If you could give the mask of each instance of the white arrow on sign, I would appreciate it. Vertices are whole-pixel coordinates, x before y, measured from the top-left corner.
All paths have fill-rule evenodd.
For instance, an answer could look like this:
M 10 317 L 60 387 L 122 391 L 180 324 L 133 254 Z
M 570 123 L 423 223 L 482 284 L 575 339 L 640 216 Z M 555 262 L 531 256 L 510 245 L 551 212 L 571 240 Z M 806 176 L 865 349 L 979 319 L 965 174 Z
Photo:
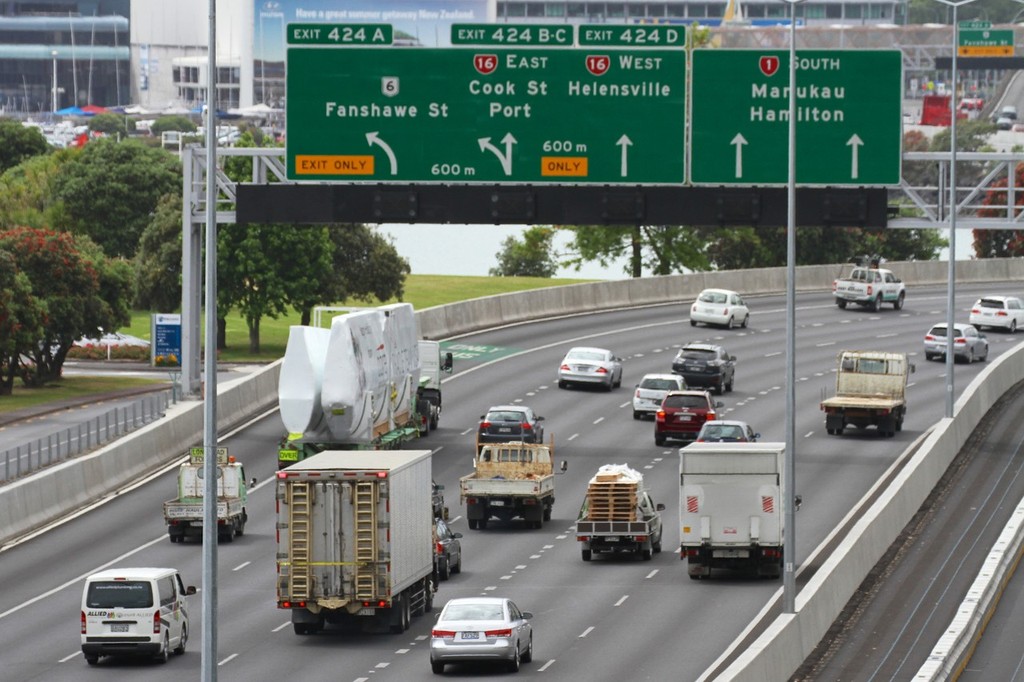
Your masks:
M 506 176 L 512 175 L 512 146 L 518 142 L 511 133 L 506 133 L 501 141 L 505 146 L 504 156 L 499 149 L 490 142 L 491 138 L 487 137 L 478 139 L 481 151 L 489 150 L 494 153 L 500 162 L 503 170 Z
M 863 142 L 855 132 L 846 144 L 851 147 L 851 179 L 857 179 L 859 172 L 858 162 L 859 152 L 859 147 L 864 144 Z
M 742 157 L 743 145 L 749 144 L 740 132 L 729 142 L 736 147 L 735 168 L 735 178 L 741 178 L 743 174 L 742 167 Z
M 620 173 L 621 177 L 626 177 L 628 173 L 628 147 L 633 145 L 630 139 L 626 134 L 623 134 L 615 144 L 621 146 L 621 162 Z
M 390 171 L 391 175 L 397 175 L 397 159 L 392 149 L 388 144 L 378 137 L 378 131 L 366 133 L 366 138 L 370 147 L 376 144 L 381 147 L 389 159 L 390 165 Z

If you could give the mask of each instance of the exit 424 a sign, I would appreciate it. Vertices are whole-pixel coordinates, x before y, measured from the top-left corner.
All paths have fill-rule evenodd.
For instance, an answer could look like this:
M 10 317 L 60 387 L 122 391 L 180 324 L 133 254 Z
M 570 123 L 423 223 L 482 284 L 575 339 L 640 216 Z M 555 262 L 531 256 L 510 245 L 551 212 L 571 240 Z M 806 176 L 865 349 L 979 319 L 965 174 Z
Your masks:
M 803 185 L 844 185 L 875 186 L 899 184 L 901 174 L 902 138 L 902 58 L 899 50 L 846 51 L 840 50 L 798 50 L 797 55 L 796 96 L 796 183 Z M 693 52 L 690 180 L 696 184 L 770 185 L 787 183 L 789 142 L 789 51 L 697 49 Z

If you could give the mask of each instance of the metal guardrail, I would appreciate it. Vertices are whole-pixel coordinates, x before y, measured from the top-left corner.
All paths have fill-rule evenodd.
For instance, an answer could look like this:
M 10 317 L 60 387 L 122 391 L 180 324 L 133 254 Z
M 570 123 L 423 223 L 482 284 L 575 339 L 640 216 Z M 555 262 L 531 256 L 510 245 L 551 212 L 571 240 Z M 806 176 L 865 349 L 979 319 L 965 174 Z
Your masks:
M 4 451 L 0 458 L 3 462 L 3 473 L 0 483 L 7 483 L 46 467 L 92 451 L 164 416 L 169 405 L 177 402 L 178 396 L 173 388 L 168 390 L 150 394 L 135 400 L 131 404 L 113 408 L 91 419 Z

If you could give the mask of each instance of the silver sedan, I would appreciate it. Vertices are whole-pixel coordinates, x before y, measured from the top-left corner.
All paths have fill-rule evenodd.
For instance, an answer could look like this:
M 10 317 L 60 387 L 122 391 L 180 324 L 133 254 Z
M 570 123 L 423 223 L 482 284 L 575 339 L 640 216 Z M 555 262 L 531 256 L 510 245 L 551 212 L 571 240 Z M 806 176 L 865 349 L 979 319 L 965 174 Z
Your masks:
M 430 657 L 432 671 L 436 674 L 442 674 L 447 663 L 483 661 L 495 661 L 504 662 L 510 672 L 518 672 L 521 663 L 531 662 L 533 655 L 533 633 L 530 621 L 532 613 L 521 611 L 510 599 L 493 597 L 452 598 L 445 606 L 431 632 Z
M 575 347 L 568 352 L 561 362 L 558 371 L 558 388 L 564 388 L 576 384 L 600 385 L 609 391 L 620 386 L 622 379 L 622 359 L 616 356 L 609 350 L 590 347 Z
M 987 338 L 972 325 L 959 323 L 954 325 L 953 351 L 955 360 L 959 359 L 971 364 L 976 360 L 983 361 L 987 360 L 989 349 Z M 947 349 L 947 326 L 944 322 L 933 326 L 924 337 L 924 348 L 926 360 L 945 357 Z

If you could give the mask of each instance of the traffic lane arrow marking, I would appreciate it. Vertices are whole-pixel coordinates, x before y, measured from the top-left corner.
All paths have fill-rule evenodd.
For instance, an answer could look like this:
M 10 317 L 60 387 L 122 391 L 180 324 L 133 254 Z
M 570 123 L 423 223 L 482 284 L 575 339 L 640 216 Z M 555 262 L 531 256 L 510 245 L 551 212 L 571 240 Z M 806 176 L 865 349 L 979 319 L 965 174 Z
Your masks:
M 509 177 L 512 173 L 512 146 L 518 142 L 511 132 L 510 132 L 505 134 L 501 141 L 505 146 L 505 152 L 504 154 L 496 147 L 491 143 L 491 137 L 479 138 L 478 141 L 481 152 L 486 151 L 492 152 L 498 159 L 501 164 L 504 174 Z
M 627 148 L 633 144 L 629 137 L 624 133 L 615 144 L 621 146 L 620 176 L 625 178 L 628 174 L 628 150 Z
M 387 156 L 390 163 L 390 175 L 397 175 L 398 169 L 396 155 L 390 146 L 379 137 L 379 131 L 366 133 L 367 142 L 369 146 L 377 145 L 380 146 Z
M 859 161 L 859 147 L 863 145 L 863 142 L 855 132 L 846 144 L 851 147 L 851 179 L 858 179 L 859 171 L 858 163 Z
M 731 140 L 730 144 L 735 146 L 735 178 L 741 178 L 743 174 L 742 161 L 742 154 L 743 148 L 748 142 L 741 133 L 737 133 L 735 137 Z

